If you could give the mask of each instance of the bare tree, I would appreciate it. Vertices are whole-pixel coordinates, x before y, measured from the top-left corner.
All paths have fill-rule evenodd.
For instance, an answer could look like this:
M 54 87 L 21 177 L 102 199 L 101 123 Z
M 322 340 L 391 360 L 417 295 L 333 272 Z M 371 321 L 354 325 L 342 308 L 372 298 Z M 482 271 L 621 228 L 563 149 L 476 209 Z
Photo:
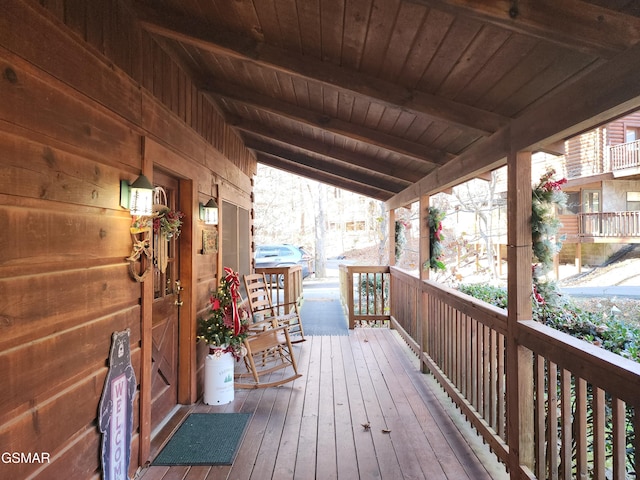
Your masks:
M 325 205 L 326 199 L 326 186 L 322 183 L 317 183 L 317 206 L 315 218 L 315 269 L 317 278 L 326 278 L 326 256 L 325 247 L 326 225 Z
M 475 214 L 476 222 L 478 229 L 479 240 L 484 241 L 489 269 L 492 278 L 497 278 L 497 270 L 493 255 L 494 249 L 493 232 L 494 234 L 494 212 L 496 209 L 496 192 L 497 176 L 495 171 L 491 173 L 491 179 L 488 181 L 479 180 L 467 182 L 454 189 L 454 194 L 460 205 L 461 211 Z

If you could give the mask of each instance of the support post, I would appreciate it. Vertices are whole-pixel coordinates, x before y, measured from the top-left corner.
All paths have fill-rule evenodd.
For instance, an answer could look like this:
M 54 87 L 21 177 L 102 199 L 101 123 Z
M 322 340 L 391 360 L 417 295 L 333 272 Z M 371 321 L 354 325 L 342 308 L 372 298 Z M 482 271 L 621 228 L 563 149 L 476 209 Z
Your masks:
M 531 152 L 512 152 L 508 158 L 508 310 L 507 337 L 507 421 L 509 452 L 509 470 L 513 479 L 520 478 L 520 466 L 533 469 L 534 455 L 533 359 L 531 351 L 518 344 L 518 335 L 519 321 L 532 319 L 532 305 L 531 301 L 532 279 L 531 198 L 532 194 L 531 177 Z
M 355 328 L 354 307 L 354 290 L 353 267 L 347 267 L 346 279 L 347 291 L 348 318 L 348 327 L 351 331 Z
M 420 237 L 419 246 L 419 259 L 420 279 L 425 280 L 429 279 L 430 249 L 430 235 L 428 223 L 430 196 L 428 195 L 422 195 L 420 198 L 419 209 L 420 213 L 419 224 Z
M 389 258 L 389 265 L 394 267 L 395 263 L 395 219 L 396 221 L 395 209 L 389 210 L 388 225 L 388 233 L 389 243 L 388 241 L 389 248 L 388 252 Z
M 423 195 L 420 197 L 419 210 L 419 272 L 420 280 L 429 280 L 430 248 L 430 241 L 428 221 L 430 197 L 429 195 Z M 418 329 L 417 336 L 420 342 L 420 351 L 425 353 L 428 340 L 428 305 L 429 299 L 428 295 L 420 290 L 417 294 L 418 307 L 416 311 L 419 317 L 417 320 Z M 419 355 L 420 360 L 421 370 L 424 374 L 428 372 L 428 368 L 426 364 L 423 360 L 423 355 Z

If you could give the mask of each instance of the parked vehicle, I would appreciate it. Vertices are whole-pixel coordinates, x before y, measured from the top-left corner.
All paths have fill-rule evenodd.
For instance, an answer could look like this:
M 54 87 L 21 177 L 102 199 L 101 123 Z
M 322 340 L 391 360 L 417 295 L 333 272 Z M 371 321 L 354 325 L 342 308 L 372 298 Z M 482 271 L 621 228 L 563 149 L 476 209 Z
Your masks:
M 256 247 L 255 256 L 255 268 L 278 267 L 297 265 L 302 267 L 303 278 L 308 277 L 313 271 L 313 257 L 301 247 L 297 247 L 290 244 L 277 244 L 273 245 L 261 245 Z

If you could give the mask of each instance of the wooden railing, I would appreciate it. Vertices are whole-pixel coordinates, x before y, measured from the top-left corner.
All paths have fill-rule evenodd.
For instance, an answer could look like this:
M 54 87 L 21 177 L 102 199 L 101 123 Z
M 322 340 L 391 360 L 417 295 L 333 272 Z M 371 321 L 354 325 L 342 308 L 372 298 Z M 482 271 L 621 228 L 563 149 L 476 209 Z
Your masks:
M 628 168 L 640 167 L 640 140 L 616 145 L 609 147 L 609 152 L 611 168 L 612 171 L 620 170 Z
M 348 313 L 349 328 L 353 329 L 356 325 L 362 323 L 383 325 L 388 323 L 390 318 L 389 303 L 389 296 L 390 282 L 389 267 L 357 267 L 340 265 L 340 289 L 342 302 Z
M 587 237 L 636 237 L 640 236 L 640 211 L 621 211 L 619 212 L 609 212 L 587 213 L 579 214 L 579 235 Z
M 295 265 L 296 266 L 255 268 L 256 273 L 264 273 L 270 286 L 273 305 L 277 308 L 280 314 L 286 314 L 291 312 L 294 303 L 300 306 L 303 299 L 303 278 L 301 266 Z M 289 305 L 286 309 L 284 305 Z
M 635 479 L 634 471 L 640 469 L 640 435 L 634 435 L 640 428 L 640 364 L 530 320 L 518 322 L 516 339 L 530 352 L 530 369 L 528 379 L 533 378 L 532 421 L 519 423 L 515 416 L 516 407 L 508 405 L 505 399 L 508 388 L 531 380 L 509 377 L 507 366 L 511 360 L 507 354 L 507 313 L 464 294 L 429 281 L 424 281 L 391 266 L 390 310 L 392 326 L 398 330 L 457 405 L 512 474 L 512 478 L 566 479 L 581 478 Z M 532 458 L 531 465 L 513 465 L 506 425 L 517 422 L 520 456 Z M 352 276 L 358 275 L 357 267 L 350 267 Z
M 506 401 L 505 339 L 507 316 L 505 311 L 430 281 L 421 281 L 417 277 L 392 267 L 391 313 L 393 326 L 400 332 L 428 369 L 432 373 L 504 464 L 508 462 L 508 447 L 506 441 Z

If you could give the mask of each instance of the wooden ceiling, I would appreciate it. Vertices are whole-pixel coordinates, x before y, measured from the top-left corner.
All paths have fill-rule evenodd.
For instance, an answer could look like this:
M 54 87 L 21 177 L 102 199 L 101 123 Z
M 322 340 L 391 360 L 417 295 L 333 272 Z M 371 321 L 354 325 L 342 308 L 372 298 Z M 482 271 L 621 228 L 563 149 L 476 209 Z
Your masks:
M 508 151 L 507 138 L 514 130 L 541 131 L 530 139 L 539 143 L 545 130 L 532 122 L 554 122 L 556 116 L 548 105 L 558 99 L 576 99 L 572 86 L 583 93 L 606 82 L 607 68 L 618 68 L 624 55 L 637 61 L 640 36 L 640 3 L 636 0 L 273 0 L 132 0 L 132 9 L 146 31 L 194 78 L 198 87 L 212 99 L 255 154 L 259 162 L 383 200 L 409 201 L 425 188 L 425 177 L 433 189 L 499 165 Z M 574 124 L 583 120 L 579 115 L 563 123 Z M 619 103 L 629 100 L 636 92 L 624 94 Z

